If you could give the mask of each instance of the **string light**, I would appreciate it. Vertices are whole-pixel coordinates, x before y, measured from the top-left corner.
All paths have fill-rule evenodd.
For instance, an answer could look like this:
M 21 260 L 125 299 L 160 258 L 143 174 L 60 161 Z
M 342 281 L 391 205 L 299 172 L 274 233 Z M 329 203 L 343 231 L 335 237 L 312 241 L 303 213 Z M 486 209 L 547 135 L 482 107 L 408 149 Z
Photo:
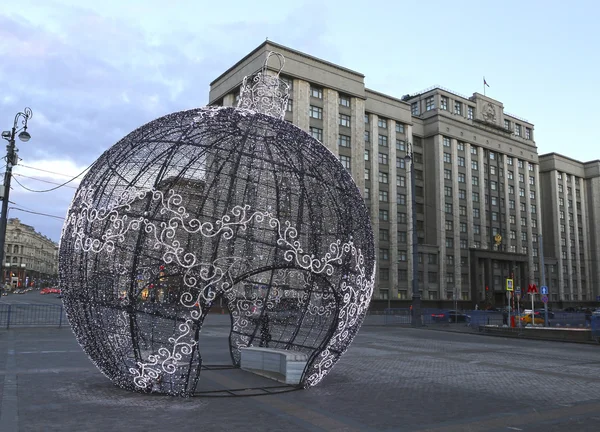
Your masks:
M 368 210 L 350 174 L 327 148 L 308 134 L 282 119 L 287 103 L 288 85 L 264 71 L 245 81 L 239 108 L 211 107 L 174 113 L 153 121 L 132 132 L 100 157 L 83 179 L 70 206 L 61 237 L 59 271 L 65 309 L 79 343 L 99 369 L 116 384 L 129 390 L 188 396 L 196 394 L 203 358 L 197 338 L 207 314 L 215 302 L 223 301 L 232 315 L 232 326 L 229 341 L 233 366 L 240 366 L 240 349 L 252 345 L 303 352 L 309 357 L 299 385 L 307 387 L 317 384 L 330 371 L 354 338 L 366 314 L 373 291 L 375 272 L 374 244 Z

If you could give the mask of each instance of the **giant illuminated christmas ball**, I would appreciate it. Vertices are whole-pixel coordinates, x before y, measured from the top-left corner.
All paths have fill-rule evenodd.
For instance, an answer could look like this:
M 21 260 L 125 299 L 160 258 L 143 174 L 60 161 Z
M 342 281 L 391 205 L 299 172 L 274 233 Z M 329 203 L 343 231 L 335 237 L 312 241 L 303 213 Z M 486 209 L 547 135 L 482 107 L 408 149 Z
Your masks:
M 221 301 L 231 313 L 230 351 L 234 366 L 240 366 L 240 348 L 261 345 L 305 353 L 308 359 L 300 383 L 304 387 L 315 385 L 325 376 L 351 343 L 363 320 L 372 295 L 375 270 L 373 238 L 367 209 L 352 177 L 333 154 L 310 135 L 282 119 L 287 103 L 287 86 L 265 67 L 264 71 L 244 81 L 239 107 L 209 107 L 174 113 L 148 123 L 126 136 L 98 159 L 83 180 L 68 211 L 60 246 L 60 282 L 66 311 L 77 340 L 98 368 L 117 385 L 133 390 L 188 396 L 195 394 L 202 365 L 202 347 L 198 342 L 202 323 L 211 307 Z

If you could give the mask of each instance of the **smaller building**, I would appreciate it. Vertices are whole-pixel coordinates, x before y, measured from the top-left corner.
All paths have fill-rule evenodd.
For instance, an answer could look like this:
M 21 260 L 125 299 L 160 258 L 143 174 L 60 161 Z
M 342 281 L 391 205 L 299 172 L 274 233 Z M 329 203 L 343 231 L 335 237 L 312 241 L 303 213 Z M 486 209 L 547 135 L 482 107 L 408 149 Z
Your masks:
M 56 283 L 58 271 L 58 244 L 42 234 L 36 231 L 34 227 L 24 224 L 17 218 L 12 218 L 8 220 L 6 231 L 3 269 L 3 284 L 9 283 L 14 287 L 34 286 L 38 287 L 45 283 Z
M 542 198 L 543 228 L 543 246 L 545 261 L 546 283 L 549 288 L 550 300 L 577 305 L 600 299 L 600 268 L 597 264 L 600 257 L 600 236 L 597 228 L 600 224 L 600 160 L 581 162 L 556 153 L 550 153 L 539 156 Z

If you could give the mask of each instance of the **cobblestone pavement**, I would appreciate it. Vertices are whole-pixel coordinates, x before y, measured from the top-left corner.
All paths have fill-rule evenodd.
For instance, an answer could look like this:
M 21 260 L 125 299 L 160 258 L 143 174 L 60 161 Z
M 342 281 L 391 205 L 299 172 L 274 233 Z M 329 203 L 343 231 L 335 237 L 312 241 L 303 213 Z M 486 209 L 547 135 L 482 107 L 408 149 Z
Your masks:
M 130 393 L 114 387 L 92 364 L 81 350 L 68 328 L 0 330 L 0 431 L 166 431 L 188 428 L 207 431 L 454 431 L 596 431 L 600 429 L 600 346 L 513 339 L 419 329 L 364 326 L 351 347 L 327 378 L 315 388 L 267 396 L 183 399 Z M 226 350 L 228 316 L 209 316 L 201 341 L 207 363 L 225 363 L 230 357 Z M 238 388 L 266 385 L 264 379 L 239 370 L 204 372 L 200 382 L 208 387 L 222 385 Z

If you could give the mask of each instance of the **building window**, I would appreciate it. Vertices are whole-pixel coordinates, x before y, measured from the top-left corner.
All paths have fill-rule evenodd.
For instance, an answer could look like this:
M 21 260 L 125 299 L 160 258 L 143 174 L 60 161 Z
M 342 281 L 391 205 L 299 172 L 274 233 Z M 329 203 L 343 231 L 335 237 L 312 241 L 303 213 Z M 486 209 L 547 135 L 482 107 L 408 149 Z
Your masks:
M 461 183 L 465 183 L 466 181 L 466 177 L 464 173 L 458 173 L 458 182 Z
M 454 104 L 454 114 L 461 115 L 462 115 L 462 103 L 458 101 L 455 101 Z
M 518 168 L 523 169 L 524 167 L 524 161 L 522 160 L 518 160 Z
M 351 170 L 351 159 L 349 156 L 341 155 L 340 156 L 340 160 L 343 166 L 349 171 Z
M 389 239 L 389 230 L 387 229 L 379 229 L 379 240 L 382 241 L 388 241 Z
M 445 196 L 450 197 L 452 197 L 452 187 L 448 186 L 444 186 Z
M 449 169 L 444 169 L 444 178 L 447 180 L 452 180 L 452 171 Z
M 369 123 L 369 116 L 370 115 L 366 114 L 364 116 L 364 123 L 367 124 Z
M 514 178 L 514 172 L 510 170 L 507 170 L 507 177 L 509 180 L 513 180 Z
M 319 128 L 314 127 L 310 127 L 310 133 L 312 137 L 320 141 L 322 141 L 323 135 L 323 130 Z
M 525 137 L 527 140 L 531 140 L 531 129 L 526 127 L 525 130 Z
M 382 281 L 389 281 L 389 269 L 380 269 L 379 272 L 379 280 Z M 386 290 L 380 290 L 380 298 L 387 299 L 388 297 L 388 291 Z
M 470 152 L 472 155 L 476 155 L 478 154 L 477 147 L 473 146 L 470 147 Z
M 443 159 L 444 163 L 451 163 L 451 154 L 449 153 L 445 153 L 444 151 L 443 155 Z
M 388 137 L 384 135 L 380 135 L 379 134 L 378 139 L 379 146 L 384 147 L 388 147 Z
M 466 199 L 466 190 L 462 189 L 459 189 L 459 199 L 463 199 L 462 200 Z
M 535 191 L 530 191 L 530 199 L 534 200 L 535 198 Z
M 480 234 L 480 225 L 473 225 L 473 234 L 478 235 Z
M 311 96 L 319 99 L 323 99 L 323 92 L 322 88 L 314 86 L 311 86 L 310 88 Z
M 459 215 L 462 216 L 466 216 L 467 214 L 467 210 L 466 206 L 459 206 Z
M 446 137 L 443 137 L 443 146 L 448 147 L 450 147 L 451 143 L 450 138 Z
M 524 174 L 520 173 L 519 174 L 519 181 L 520 183 L 524 183 Z
M 451 203 L 445 203 L 445 212 L 451 214 L 453 212 L 453 208 Z
M 400 205 L 406 205 L 406 195 L 404 194 L 397 194 L 397 204 Z
M 495 181 L 491 181 L 490 184 L 491 190 L 496 191 L 497 189 L 497 182 Z
M 404 134 L 405 132 L 405 127 L 403 123 L 396 122 L 396 133 L 400 133 Z
M 477 192 L 472 192 L 472 201 L 475 202 L 479 202 L 479 193 Z
M 504 127 L 506 130 L 510 130 L 510 121 L 506 119 L 504 121 Z
M 388 211 L 383 209 L 380 209 L 379 212 L 379 220 L 384 221 L 388 221 L 389 215 Z
M 379 201 L 382 202 L 388 202 L 388 191 L 379 190 Z
M 405 151 L 405 141 L 398 139 L 396 141 L 396 150 L 399 151 Z
M 521 220 L 521 226 L 526 226 L 526 217 L 522 217 Z
M 350 107 L 350 97 L 348 96 L 344 96 L 340 95 L 339 100 L 339 104 L 342 106 L 346 107 Z
M 369 161 L 370 157 L 370 155 L 369 150 L 365 150 L 364 153 L 364 159 L 365 161 Z
M 492 165 L 489 167 L 490 173 L 490 175 L 496 175 L 496 167 Z
M 516 136 L 521 136 L 521 125 L 517 124 L 515 124 L 515 127 L 514 132 Z
M 388 165 L 388 155 L 384 153 L 379 153 L 378 156 L 378 163 L 384 165 Z
M 382 118 L 378 118 L 378 127 L 380 128 L 387 129 L 387 120 Z
M 467 239 L 461 239 L 460 242 L 460 248 L 463 249 L 467 249 L 468 247 L 468 243 Z
M 528 163 L 528 170 L 530 171 L 534 171 L 534 165 L 530 163 Z
M 457 146 L 458 151 L 464 151 L 464 144 L 463 142 L 459 142 L 458 141 Z
M 519 195 L 520 197 L 524 197 L 525 195 L 525 189 L 523 188 L 519 188 Z
M 323 116 L 323 111 L 321 107 L 312 106 L 311 104 L 309 114 L 311 118 L 320 119 L 322 120 Z
M 470 106 L 468 106 L 468 113 L 467 118 L 469 119 L 473 119 L 474 117 L 474 108 Z
M 339 125 L 342 126 L 346 127 L 350 127 L 351 118 L 349 115 L 341 114 L 339 116 Z
M 389 260 L 389 249 L 385 248 L 380 248 L 379 251 L 379 259 L 383 261 L 385 261 Z
M 559 184 L 558 187 L 558 191 L 561 193 L 565 192 L 564 191 L 563 185 L 561 184 Z
M 508 191 L 510 195 L 514 195 L 514 187 L 511 185 L 508 186 Z
M 465 167 L 465 158 L 461 156 L 459 156 L 458 159 L 458 166 L 463 167 Z
M 347 147 L 347 148 L 351 147 L 351 137 L 346 135 L 341 135 L 341 133 L 338 137 L 338 142 L 339 146 L 343 147 Z
M 366 180 L 370 180 L 370 172 L 369 168 L 365 168 L 364 171 L 364 179 Z
M 446 231 L 452 231 L 453 229 L 453 221 L 451 220 L 446 220 L 445 223 L 445 227 Z
M 474 186 L 478 186 L 478 176 L 472 176 L 472 185 Z
M 445 245 L 446 243 L 446 248 L 453 248 L 453 239 L 451 238 L 446 238 Z
M 480 218 L 480 212 L 479 208 L 473 208 L 473 217 L 476 218 Z
M 379 182 L 384 184 L 388 184 L 388 174 L 383 172 L 379 172 L 378 175 Z
M 398 223 L 400 223 L 405 224 L 407 219 L 406 213 L 400 212 L 396 215 L 398 216 Z M 403 233 L 406 234 L 406 232 Z
M 471 166 L 472 170 L 478 170 L 478 162 L 476 161 L 471 161 Z
M 508 165 L 512 166 L 513 164 L 513 158 L 508 156 L 506 157 L 507 165 Z
M 366 200 L 370 200 L 370 190 L 369 188 L 365 188 L 364 191 L 364 199 Z
M 420 114 L 419 111 L 419 106 L 418 102 L 413 102 L 411 105 L 411 114 L 415 116 L 417 116 Z
M 286 107 L 286 111 L 288 112 L 292 112 L 293 110 L 293 103 L 292 99 L 288 99 L 288 102 Z
M 405 169 L 405 159 L 403 158 L 396 158 L 396 168 L 401 169 Z
M 440 107 L 442 110 L 447 110 L 448 108 L 448 98 L 445 96 L 441 96 L 441 100 Z
M 426 99 L 426 111 L 430 111 L 434 109 L 435 109 L 435 103 L 434 98 L 435 97 L 431 96 L 427 98 Z
M 405 187 L 405 177 L 403 176 L 397 176 L 397 181 L 396 183 L 398 187 Z

